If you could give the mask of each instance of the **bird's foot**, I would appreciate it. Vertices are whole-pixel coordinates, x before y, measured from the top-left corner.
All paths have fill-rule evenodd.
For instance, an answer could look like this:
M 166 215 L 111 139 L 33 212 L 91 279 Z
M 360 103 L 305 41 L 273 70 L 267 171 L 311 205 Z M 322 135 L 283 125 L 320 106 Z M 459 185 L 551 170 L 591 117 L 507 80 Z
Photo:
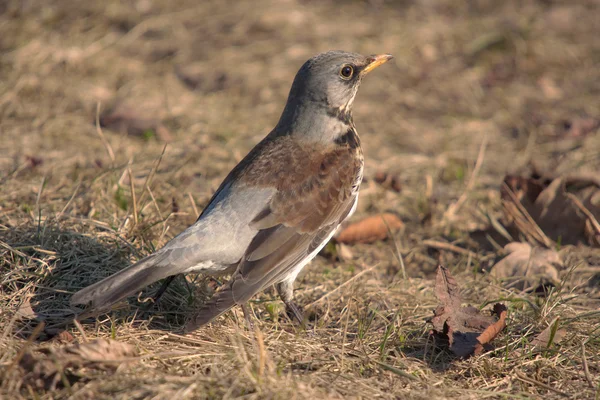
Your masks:
M 286 307 L 286 313 L 289 319 L 291 320 L 295 320 L 302 328 L 306 328 L 306 326 L 304 316 L 302 310 L 292 301 L 290 301 L 285 303 Z
M 254 331 L 254 323 L 253 318 L 254 320 L 254 315 L 246 302 L 245 304 L 241 304 L 241 306 L 247 326 L 247 327 L 250 331 Z

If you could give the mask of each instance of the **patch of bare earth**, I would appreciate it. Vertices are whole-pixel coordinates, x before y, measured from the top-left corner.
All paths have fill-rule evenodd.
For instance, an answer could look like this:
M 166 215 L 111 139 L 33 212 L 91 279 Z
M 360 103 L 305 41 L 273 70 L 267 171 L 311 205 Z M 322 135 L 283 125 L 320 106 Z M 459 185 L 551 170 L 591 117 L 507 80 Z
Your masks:
M 500 1 L 253 1 L 142 0 L 93 2 L 55 0 L 1 1 L 0 7 L 0 397 L 9 398 L 445 398 L 598 398 L 600 383 L 600 251 L 582 232 L 580 241 L 570 244 L 526 218 L 517 204 L 527 196 L 510 200 L 525 222 L 509 230 L 501 190 L 505 175 L 530 176 L 532 169 L 558 177 L 597 177 L 600 170 L 600 42 L 598 38 L 599 2 Z M 262 294 L 252 301 L 257 331 L 249 331 L 238 309 L 186 337 L 175 334 L 190 313 L 221 283 L 196 277 L 178 278 L 156 306 L 147 302 L 157 285 L 108 314 L 72 325 L 69 294 L 118 270 L 158 248 L 192 222 L 231 167 L 276 124 L 296 70 L 311 55 L 329 49 L 395 54 L 395 63 L 381 68 L 363 83 L 353 113 L 366 152 L 366 177 L 354 221 L 389 212 L 403 222 L 375 242 L 328 246 L 297 281 L 296 297 L 311 319 L 307 333 L 288 320 L 275 293 Z M 461 360 L 430 335 L 427 323 L 437 305 L 434 290 L 435 269 L 441 262 L 461 285 L 463 302 L 485 310 L 498 301 L 508 306 L 507 328 L 493 340 L 493 351 Z M 549 249 L 560 262 L 541 261 L 536 271 L 553 271 L 550 277 L 533 275 L 524 254 L 547 254 L 535 248 Z M 502 270 L 521 271 L 527 279 L 489 271 L 507 253 L 518 266 Z M 579 207 L 573 211 L 594 239 L 594 220 Z M 593 194 L 580 200 L 594 216 Z M 534 247 L 516 247 L 505 244 L 523 241 Z

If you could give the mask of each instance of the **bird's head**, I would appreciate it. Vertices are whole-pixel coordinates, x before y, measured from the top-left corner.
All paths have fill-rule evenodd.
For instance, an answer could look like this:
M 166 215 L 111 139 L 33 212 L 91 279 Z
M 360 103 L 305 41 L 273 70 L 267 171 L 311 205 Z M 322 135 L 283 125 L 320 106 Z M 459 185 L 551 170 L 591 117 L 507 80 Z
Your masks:
M 315 56 L 305 62 L 296 75 L 283 113 L 279 125 L 296 125 L 292 128 L 308 127 L 312 125 L 310 120 L 325 115 L 339 119 L 348 123 L 351 119 L 352 104 L 363 77 L 376 68 L 394 57 L 388 54 L 365 56 L 359 54 L 341 51 L 329 51 Z

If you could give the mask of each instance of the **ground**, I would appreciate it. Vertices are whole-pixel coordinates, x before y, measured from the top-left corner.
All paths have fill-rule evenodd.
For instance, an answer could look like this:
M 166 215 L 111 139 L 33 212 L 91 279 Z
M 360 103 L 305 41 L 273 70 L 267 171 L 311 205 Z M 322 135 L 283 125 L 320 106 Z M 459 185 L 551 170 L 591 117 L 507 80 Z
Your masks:
M 486 271 L 504 254 L 492 238 L 474 234 L 503 217 L 499 190 L 505 174 L 525 174 L 533 168 L 558 175 L 579 174 L 597 177 L 600 166 L 599 128 L 579 129 L 600 116 L 600 49 L 597 1 L 358 1 L 262 0 L 250 2 L 141 0 L 90 2 L 8 0 L 0 3 L 0 330 L 1 397 L 7 398 L 417 398 L 598 398 L 600 394 L 600 250 L 582 244 L 559 246 L 564 261 L 555 289 L 544 295 L 507 288 Z M 269 290 L 252 301 L 256 331 L 249 330 L 239 309 L 184 337 L 176 333 L 187 317 L 220 282 L 194 277 L 178 279 L 155 307 L 126 302 L 113 312 L 75 325 L 62 323 L 73 313 L 68 304 L 69 294 L 149 254 L 194 221 L 228 171 L 276 124 L 297 68 L 312 55 L 330 49 L 393 54 L 395 61 L 378 69 L 364 81 L 354 105 L 354 119 L 366 153 L 365 179 L 355 220 L 382 212 L 394 212 L 405 224 L 391 239 L 349 247 L 353 257 L 338 257 L 331 248 L 307 267 L 296 283 L 296 297 L 311 319 L 306 331 L 288 320 L 275 294 Z M 461 285 L 465 302 L 480 307 L 499 300 L 509 307 L 508 327 L 494 342 L 495 350 L 466 360 L 457 359 L 431 339 L 426 321 L 435 310 L 434 273 L 439 262 L 449 268 Z M 135 347 L 137 353 L 118 366 L 76 365 L 62 368 L 54 385 L 34 380 L 25 360 L 46 350 L 97 339 L 106 337 Z M 530 341 L 558 317 L 565 338 L 542 352 L 531 347 Z M 397 177 L 401 189 L 398 193 L 374 182 L 374 176 L 381 171 Z M 158 289 L 155 284 L 137 299 L 142 300 Z

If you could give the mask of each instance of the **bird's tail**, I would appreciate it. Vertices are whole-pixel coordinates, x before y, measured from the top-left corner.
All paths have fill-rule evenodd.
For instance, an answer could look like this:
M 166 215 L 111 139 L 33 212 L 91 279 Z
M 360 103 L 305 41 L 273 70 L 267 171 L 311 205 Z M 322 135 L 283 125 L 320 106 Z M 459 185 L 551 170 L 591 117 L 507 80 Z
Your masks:
M 77 292 L 73 295 L 70 301 L 72 305 L 79 304 L 87 304 L 91 302 L 91 306 L 90 311 L 94 310 L 98 311 L 107 310 L 115 303 L 133 294 L 147 286 L 159 280 L 174 274 L 175 273 L 166 266 L 160 264 L 161 253 L 155 253 L 143 259 L 131 266 L 123 270 Z
M 237 302 L 233 295 L 231 285 L 227 286 L 213 295 L 213 296 L 187 323 L 184 329 L 186 333 L 191 332 L 206 324 L 229 310 L 238 304 L 244 304 L 247 299 Z

